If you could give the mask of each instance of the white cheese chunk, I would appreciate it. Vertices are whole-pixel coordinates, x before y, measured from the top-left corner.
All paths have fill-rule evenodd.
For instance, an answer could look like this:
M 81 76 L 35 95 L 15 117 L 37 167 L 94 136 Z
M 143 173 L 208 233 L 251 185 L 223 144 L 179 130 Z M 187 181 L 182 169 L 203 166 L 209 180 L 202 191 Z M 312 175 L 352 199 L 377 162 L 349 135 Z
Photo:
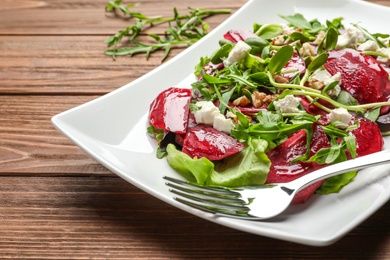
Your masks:
M 231 51 L 230 52 L 226 60 L 223 61 L 223 63 L 225 67 L 229 67 L 231 65 L 236 62 L 240 62 L 247 54 L 251 49 L 251 47 L 243 41 L 238 41 Z
M 199 124 L 203 124 L 212 125 L 214 120 L 215 114 L 219 114 L 220 113 L 218 108 L 210 101 L 201 101 L 196 103 L 196 105 L 201 108 L 200 109 L 194 112 L 194 116 L 197 123 Z
M 328 118 L 330 122 L 340 121 L 341 122 L 345 124 L 349 124 L 352 118 L 352 116 L 346 109 L 342 108 L 338 108 L 331 110 L 332 111 L 328 114 Z
M 234 125 L 231 119 L 227 118 L 225 118 L 225 116 L 221 114 L 217 114 L 219 115 L 215 115 L 213 123 L 213 127 L 218 130 L 227 133 L 231 133 L 232 128 L 233 130 Z
M 336 49 L 340 49 L 345 48 L 352 47 L 356 46 L 358 37 L 360 36 L 360 32 L 355 26 L 351 25 L 347 26 L 346 25 L 345 32 L 338 37 L 337 46 L 336 44 Z
M 378 51 L 383 54 L 387 56 L 387 57 L 378 56 L 377 59 L 378 62 L 387 64 L 388 63 L 390 62 L 390 48 L 380 48 Z
M 299 106 L 301 99 L 293 96 L 294 95 L 288 95 L 282 99 L 274 101 L 273 103 L 275 107 L 276 111 L 277 111 L 280 113 L 294 113 L 299 112 L 298 106 Z
M 361 51 L 378 51 L 380 47 L 379 46 L 376 41 L 368 40 L 362 44 L 358 46 L 358 50 Z
M 200 124 L 204 124 L 212 126 L 218 130 L 226 133 L 230 134 L 232 129 L 233 129 L 234 125 L 231 119 L 227 118 L 222 114 L 220 112 L 218 108 L 210 101 L 200 101 L 195 104 L 200 108 L 200 109 L 194 112 L 194 115 L 196 123 Z
M 282 28 L 283 32 L 282 34 L 287 35 L 291 35 L 295 30 L 295 28 L 291 27 L 286 24 L 280 24 Z
M 326 70 L 318 70 L 313 73 L 313 75 L 309 80 L 310 85 L 314 88 L 319 89 L 323 87 L 336 81 L 340 81 L 340 76 L 341 76 L 340 72 L 338 72 L 334 75 L 333 76 Z M 336 97 L 340 94 L 341 88 L 339 84 L 336 86 L 331 90 L 327 92 L 328 95 L 332 97 Z M 315 84 L 319 82 L 323 84 Z M 322 86 L 320 87 L 315 87 L 317 86 Z

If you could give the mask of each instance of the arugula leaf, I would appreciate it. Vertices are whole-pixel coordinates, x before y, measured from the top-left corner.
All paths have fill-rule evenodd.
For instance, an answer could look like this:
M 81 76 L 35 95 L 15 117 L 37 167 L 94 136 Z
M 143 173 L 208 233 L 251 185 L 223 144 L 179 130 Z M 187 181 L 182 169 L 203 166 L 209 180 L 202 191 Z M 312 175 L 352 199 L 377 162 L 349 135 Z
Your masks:
M 324 65 L 328 58 L 328 54 L 326 53 L 321 53 L 320 55 L 316 56 L 316 58 L 311 62 L 307 68 L 307 69 L 309 72 L 313 72 L 318 69 L 322 66 Z
M 290 39 L 293 41 L 299 40 L 301 43 L 308 42 L 311 40 L 309 37 L 300 32 L 293 32 L 292 34 L 291 32 Z
M 232 12 L 227 9 L 221 9 L 211 10 L 199 8 L 189 8 L 189 14 L 180 15 L 175 7 L 173 10 L 174 14 L 173 17 L 166 17 L 156 16 L 152 17 L 146 16 L 141 13 L 134 12 L 130 12 L 129 9 L 133 5 L 125 6 L 121 4 L 122 0 L 110 0 L 108 5 L 106 7 L 106 11 L 112 12 L 118 9 L 124 13 L 137 21 L 133 24 L 120 31 L 116 34 L 108 38 L 105 42 L 108 47 L 114 46 L 114 48 L 106 50 L 104 53 L 113 57 L 127 55 L 131 56 L 140 53 L 145 53 L 147 58 L 149 58 L 150 54 L 158 50 L 164 50 L 165 52 L 162 61 L 164 61 L 168 56 L 172 47 L 187 47 L 205 36 L 208 32 L 209 26 L 203 19 L 207 17 L 219 14 L 229 14 Z M 141 33 L 146 25 L 154 25 L 156 24 L 168 24 L 168 27 L 164 35 L 164 40 L 154 34 L 147 34 L 157 42 L 155 43 L 149 44 L 138 42 L 132 43 Z M 116 47 L 125 35 L 129 37 L 130 46 L 119 48 Z M 175 25 L 171 24 L 175 21 Z
M 254 33 L 255 31 L 255 34 L 264 39 L 267 40 L 271 39 L 280 35 L 283 31 L 282 26 L 278 24 L 264 24 L 266 25 L 259 26 L 255 26 Z
M 326 43 L 326 50 L 332 50 L 336 48 L 338 39 L 338 31 L 334 28 L 329 28 L 326 34 L 325 41 L 326 39 L 325 45 Z
M 341 91 L 338 96 L 337 95 L 336 101 L 342 104 L 350 106 L 358 105 L 358 103 L 356 99 L 352 97 L 352 95 L 347 92 L 348 91 L 342 90 Z
M 288 45 L 287 45 L 282 47 L 281 47 L 271 59 L 268 67 L 271 74 L 274 74 L 280 72 L 290 60 L 294 52 L 294 48 Z
M 245 43 L 246 43 L 251 47 L 250 54 L 256 55 L 260 55 L 265 47 L 266 47 L 270 45 L 269 42 L 260 37 L 258 38 L 249 38 L 245 39 Z
M 311 29 L 312 27 L 311 25 L 302 14 L 297 13 L 291 16 L 286 16 L 280 15 L 280 17 L 281 17 L 287 21 L 292 25 L 296 27 L 298 27 L 304 29 Z
M 229 52 L 233 49 L 234 46 L 233 43 L 230 42 L 225 44 L 213 54 L 211 56 L 211 61 L 213 64 L 217 64 L 223 61 L 223 57 L 224 58 L 228 57 Z

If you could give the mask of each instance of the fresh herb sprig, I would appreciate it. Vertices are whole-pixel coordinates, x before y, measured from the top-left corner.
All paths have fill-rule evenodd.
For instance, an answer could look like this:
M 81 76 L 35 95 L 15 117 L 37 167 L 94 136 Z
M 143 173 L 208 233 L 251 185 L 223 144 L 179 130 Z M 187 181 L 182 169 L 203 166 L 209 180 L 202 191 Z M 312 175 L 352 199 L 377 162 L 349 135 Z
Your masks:
M 106 8 L 106 12 L 115 12 L 119 10 L 126 16 L 137 20 L 134 23 L 110 37 L 105 42 L 108 47 L 114 47 L 110 49 L 107 49 L 104 53 L 111 56 L 115 59 L 116 56 L 132 55 L 144 53 L 148 59 L 152 53 L 158 50 L 164 50 L 165 54 L 162 59 L 163 62 L 168 56 L 172 47 L 187 47 L 205 36 L 209 30 L 209 25 L 203 20 L 208 17 L 219 14 L 229 14 L 232 12 L 228 9 L 218 9 L 214 10 L 199 8 L 193 8 L 189 7 L 189 14 L 179 14 L 175 7 L 173 11 L 174 13 L 173 17 L 164 17 L 158 16 L 150 17 L 138 12 L 131 12 L 129 9 L 137 5 L 135 4 L 123 5 L 121 0 L 110 0 Z M 168 28 L 164 33 L 163 37 L 156 34 L 147 34 L 152 39 L 153 43 L 146 43 L 135 41 L 140 34 L 149 27 L 157 24 L 168 24 Z M 117 45 L 122 41 L 124 37 L 128 37 L 129 46 L 122 47 L 118 48 Z

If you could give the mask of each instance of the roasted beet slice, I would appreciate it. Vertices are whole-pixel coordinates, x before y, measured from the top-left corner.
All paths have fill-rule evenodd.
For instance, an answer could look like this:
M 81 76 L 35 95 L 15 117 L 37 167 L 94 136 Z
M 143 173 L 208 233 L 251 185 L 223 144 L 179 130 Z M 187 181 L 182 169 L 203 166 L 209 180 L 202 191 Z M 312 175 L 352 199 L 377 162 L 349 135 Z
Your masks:
M 362 156 L 370 154 L 376 152 L 383 150 L 384 141 L 379 126 L 374 122 L 368 119 L 364 118 L 359 118 L 359 127 L 351 132 L 356 138 L 357 150 L 356 149 L 357 156 Z
M 306 162 L 290 163 L 296 158 L 305 154 L 306 150 L 306 131 L 301 130 L 295 134 L 284 142 L 267 153 L 268 156 L 271 161 L 271 166 L 266 183 L 282 183 L 289 182 L 324 166 L 316 163 L 304 163 Z M 330 144 L 325 133 L 320 126 L 314 125 L 313 137 L 311 143 L 310 153 L 313 155 L 321 148 L 329 147 Z M 299 192 L 293 199 L 293 203 L 304 203 L 315 191 L 321 185 L 323 181 L 315 183 Z
M 172 132 L 179 134 L 185 134 L 187 130 L 189 110 L 189 102 L 191 98 L 191 90 L 182 88 L 174 88 L 172 87 L 160 93 L 156 98 L 150 105 L 149 121 L 152 126 L 158 129 L 163 129 L 167 131 Z
M 324 66 L 333 75 L 340 71 L 341 76 L 340 79 L 342 87 L 347 91 L 361 104 L 387 101 L 390 94 L 390 85 L 388 82 L 389 75 L 379 63 L 371 56 L 365 55 L 358 51 L 351 49 L 330 51 L 328 59 Z
M 288 63 L 286 65 L 283 70 L 285 71 L 288 70 L 297 70 L 296 72 L 286 73 L 288 74 L 283 74 L 283 76 L 289 79 L 293 77 L 298 73 L 300 74 L 304 74 L 306 70 L 306 66 L 304 60 L 301 58 L 300 58 L 298 54 L 294 53 L 292 57 Z
M 304 96 L 300 96 L 301 100 L 301 103 L 305 109 L 308 113 L 315 116 L 319 115 L 321 116 L 319 120 L 318 119 L 318 123 L 322 125 L 326 125 L 329 124 L 329 121 L 327 117 L 328 113 L 326 112 L 322 109 L 313 104 Z M 331 104 L 327 102 L 322 100 L 318 100 L 318 101 L 320 104 L 329 108 L 334 108 Z
M 244 145 L 228 135 L 210 126 L 202 125 L 198 125 L 194 127 L 189 129 L 185 137 L 183 144 L 182 151 L 192 157 L 196 157 L 198 158 L 205 157 L 210 160 L 220 160 L 237 153 L 241 151 L 244 147 Z
M 239 41 L 244 41 L 245 39 L 252 38 L 258 38 L 258 36 L 252 32 L 247 30 L 229 30 L 228 32 L 224 34 L 224 38 L 234 43 L 236 43 Z

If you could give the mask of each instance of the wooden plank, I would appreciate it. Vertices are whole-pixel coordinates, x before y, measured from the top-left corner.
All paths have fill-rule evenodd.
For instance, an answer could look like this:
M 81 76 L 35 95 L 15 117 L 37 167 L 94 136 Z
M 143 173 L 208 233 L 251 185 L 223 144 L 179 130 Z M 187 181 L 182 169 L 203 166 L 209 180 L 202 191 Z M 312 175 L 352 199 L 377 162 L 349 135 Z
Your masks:
M 63 178 L 39 177 L 17 178 L 21 181 L 16 182 L 14 177 L 4 177 L 0 178 L 0 250 L 2 258 L 8 257 L 50 259 L 93 258 L 166 258 L 220 258 L 288 259 L 387 259 L 390 255 L 390 245 L 388 236 L 390 231 L 389 219 L 390 203 L 389 203 L 348 235 L 332 246 L 320 248 L 305 246 L 254 235 L 230 229 L 196 217 L 177 209 L 154 198 L 119 178 L 103 177 L 71 177 Z
M 0 35 L 29 35 L 33 34 L 46 35 L 79 35 L 110 35 L 134 22 L 133 20 L 128 20 L 118 19 L 114 16 L 105 12 L 105 7 L 108 1 L 106 0 L 84 0 L 74 1 L 46 0 L 43 4 L 38 1 L 12 1 L 12 4 L 7 1 L 0 1 Z M 134 1 L 142 3 L 130 11 L 141 12 L 149 16 L 153 16 L 160 15 L 166 17 L 173 17 L 173 8 L 177 7 L 178 11 L 182 14 L 188 13 L 188 7 L 214 9 L 226 8 L 234 11 L 241 7 L 246 1 L 244 0 L 237 0 L 233 2 L 200 0 L 182 1 L 164 1 L 163 5 L 160 0 L 151 0 L 147 1 Z M 220 18 L 213 18 L 208 21 L 213 29 L 221 22 Z M 132 3 L 132 1 L 123 1 L 125 3 Z
M 48 94 L 65 93 L 71 94 L 76 93 L 81 95 L 87 93 L 95 95 L 104 94 L 124 85 L 143 75 L 161 64 L 163 52 L 158 52 L 152 55 L 148 61 L 142 53 L 134 64 L 135 59 L 128 57 L 119 57 L 115 62 L 112 57 L 102 54 L 106 48 L 104 41 L 107 37 L 102 36 L 4 36 L 0 38 L 0 58 L 2 65 L 0 72 L 0 93 L 22 93 L 26 94 L 31 93 L 37 94 L 42 93 Z M 172 56 L 178 53 L 183 49 L 172 50 Z
M 66 175 L 95 174 L 114 175 L 104 167 L 88 156 L 64 136 L 59 133 L 50 122 L 51 117 L 66 110 L 96 98 L 96 96 L 80 96 L 76 97 L 72 96 L 10 96 L 0 95 L 0 175 L 28 175 L 32 174 L 57 176 L 61 174 Z

